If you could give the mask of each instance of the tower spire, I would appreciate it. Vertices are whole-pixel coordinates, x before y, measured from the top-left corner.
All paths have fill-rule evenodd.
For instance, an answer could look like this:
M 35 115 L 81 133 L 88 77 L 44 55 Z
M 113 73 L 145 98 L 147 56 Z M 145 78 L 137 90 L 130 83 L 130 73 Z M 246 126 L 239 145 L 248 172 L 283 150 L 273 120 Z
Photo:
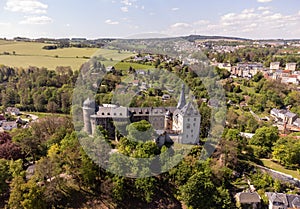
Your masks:
M 186 104 L 185 95 L 185 86 L 183 83 L 182 87 L 182 91 L 181 92 L 179 101 L 177 107 L 179 109 L 183 108 Z

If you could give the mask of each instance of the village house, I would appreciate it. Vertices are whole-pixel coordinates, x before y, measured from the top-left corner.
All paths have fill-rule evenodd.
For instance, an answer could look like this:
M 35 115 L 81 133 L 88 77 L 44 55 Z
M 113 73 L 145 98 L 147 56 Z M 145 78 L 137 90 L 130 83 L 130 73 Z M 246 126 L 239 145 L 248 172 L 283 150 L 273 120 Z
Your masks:
M 140 85 L 140 81 L 139 80 L 135 80 L 132 82 L 133 86 L 139 86 Z
M 266 195 L 269 201 L 269 209 L 295 209 L 300 208 L 300 196 L 298 195 L 292 195 L 281 193 L 266 192 Z
M 296 125 L 293 123 L 297 120 L 298 116 L 295 114 L 287 110 L 282 109 L 278 109 L 274 108 L 275 109 L 272 109 L 270 114 L 274 117 L 277 122 L 285 123 L 289 125 Z
M 230 69 L 231 75 L 238 77 L 247 78 L 251 78 L 259 72 L 265 71 L 265 70 L 262 63 L 240 63 L 236 65 L 238 66 L 231 67 L 231 71 Z
M 162 96 L 162 100 L 170 100 L 171 98 L 171 96 L 167 94 L 165 94 Z
M 219 63 L 218 66 L 218 68 L 223 69 L 225 69 L 230 72 L 231 70 L 232 65 L 229 63 Z
M 135 71 L 136 75 L 141 75 L 145 76 L 147 73 L 145 70 L 137 70 Z
M 11 115 L 17 116 L 20 115 L 20 110 L 18 108 L 14 107 L 7 107 L 5 113 Z
M 257 209 L 261 208 L 261 198 L 257 192 L 239 192 L 241 193 L 237 193 L 235 196 L 237 204 L 238 207 L 242 209 Z
M 285 68 L 286 70 L 295 71 L 296 69 L 297 63 L 287 63 Z
M 5 121 L 7 122 L 3 122 L 1 127 L 2 127 L 4 131 L 11 131 L 13 129 L 18 128 L 18 125 L 16 121 Z
M 270 65 L 270 70 L 279 70 L 280 68 L 280 62 L 271 62 Z
M 299 85 L 299 80 L 297 75 L 291 75 L 287 77 L 282 77 L 281 79 L 281 83 L 290 84 Z

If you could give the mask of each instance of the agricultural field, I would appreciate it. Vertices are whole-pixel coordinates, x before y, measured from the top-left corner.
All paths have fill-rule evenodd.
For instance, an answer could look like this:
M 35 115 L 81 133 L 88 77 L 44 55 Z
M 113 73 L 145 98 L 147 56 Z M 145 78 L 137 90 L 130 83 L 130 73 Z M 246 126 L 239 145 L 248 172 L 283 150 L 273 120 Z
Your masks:
M 100 55 L 108 60 L 103 62 L 106 66 L 115 64 L 119 62 L 124 59 L 134 55 L 128 52 L 119 52 L 115 50 L 104 49 L 94 48 L 67 48 L 52 50 L 48 50 L 42 49 L 46 44 L 42 43 L 22 42 L 7 41 L 1 40 L 0 43 L 0 64 L 15 67 L 21 67 L 25 68 L 30 66 L 43 67 L 48 69 L 53 70 L 58 66 L 70 66 L 74 70 L 79 70 L 81 65 L 87 61 L 88 61 L 90 57 Z

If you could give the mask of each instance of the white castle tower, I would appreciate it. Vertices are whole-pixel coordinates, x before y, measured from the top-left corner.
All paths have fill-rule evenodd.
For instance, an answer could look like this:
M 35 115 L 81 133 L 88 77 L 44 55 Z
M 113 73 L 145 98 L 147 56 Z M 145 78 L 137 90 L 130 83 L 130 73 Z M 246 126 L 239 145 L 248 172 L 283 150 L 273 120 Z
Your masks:
M 185 88 L 183 84 L 182 89 L 182 91 L 180 97 L 180 99 L 177 106 L 177 110 L 174 112 L 173 117 L 173 130 L 177 131 L 179 132 L 181 137 L 179 143 L 186 144 L 195 144 L 199 143 L 199 139 L 201 120 L 201 116 L 199 112 L 190 101 L 186 105 L 185 92 Z

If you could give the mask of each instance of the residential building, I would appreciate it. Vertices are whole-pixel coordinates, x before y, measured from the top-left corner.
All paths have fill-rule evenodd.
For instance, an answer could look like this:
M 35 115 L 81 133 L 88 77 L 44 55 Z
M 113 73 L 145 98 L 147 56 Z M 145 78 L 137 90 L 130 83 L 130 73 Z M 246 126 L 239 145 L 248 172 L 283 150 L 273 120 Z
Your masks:
M 286 66 L 286 68 L 284 69 L 294 71 L 296 70 L 297 63 L 287 63 Z
M 237 194 L 236 193 L 235 199 L 236 197 L 237 206 L 242 209 L 257 209 L 261 208 L 261 198 L 257 192 L 241 192 Z
M 266 192 L 266 195 L 269 201 L 269 209 L 295 209 L 300 208 L 300 196 L 298 195 L 292 195 L 281 193 Z
M 279 70 L 280 68 L 280 62 L 271 62 L 270 65 L 270 70 Z
M 278 122 L 287 123 L 289 125 L 293 125 L 293 124 L 296 120 L 298 117 L 297 115 L 287 110 L 281 109 L 282 110 L 278 109 L 275 108 L 271 110 L 271 116 L 273 116 Z

